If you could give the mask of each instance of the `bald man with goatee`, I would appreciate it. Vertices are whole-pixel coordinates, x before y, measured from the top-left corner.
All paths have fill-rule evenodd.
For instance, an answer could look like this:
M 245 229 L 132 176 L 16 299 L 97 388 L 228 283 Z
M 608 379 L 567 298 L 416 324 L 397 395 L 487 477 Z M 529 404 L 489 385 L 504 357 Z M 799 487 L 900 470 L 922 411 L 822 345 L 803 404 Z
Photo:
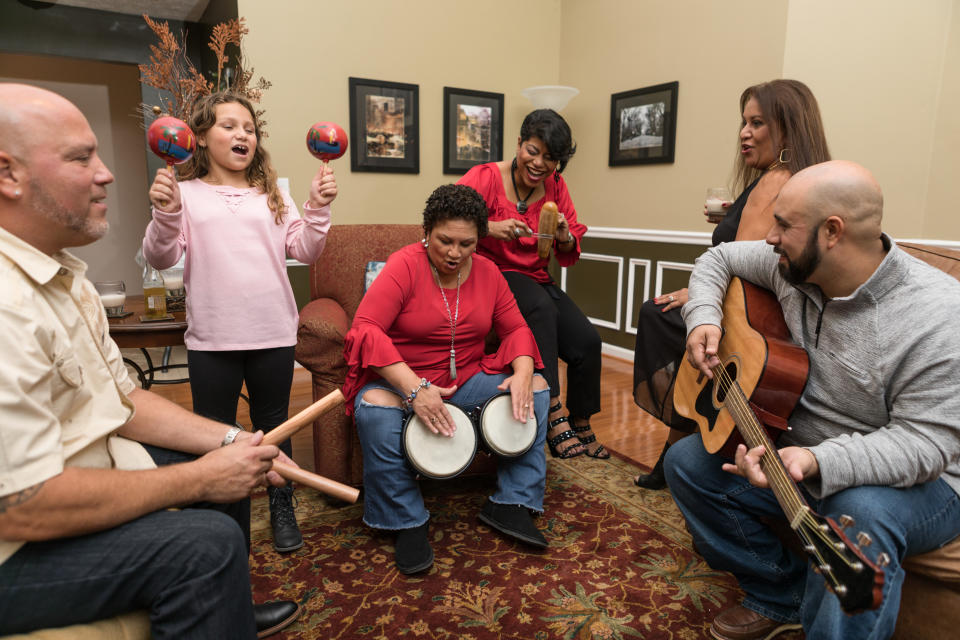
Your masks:
M 960 533 L 960 342 L 956 338 L 960 306 L 960 281 L 906 254 L 881 229 L 883 199 L 880 187 L 868 170 L 852 162 L 832 161 L 799 171 L 783 187 L 773 209 L 775 222 L 764 241 L 721 244 L 698 259 L 689 284 L 689 301 L 684 307 L 689 361 L 710 378 L 721 338 L 722 300 L 733 275 L 771 290 L 777 296 L 793 341 L 805 349 L 811 362 L 807 384 L 776 447 L 786 468 L 814 511 L 837 520 L 845 513 L 873 538 L 869 556 L 889 555 L 879 608 L 848 616 L 813 566 L 790 553 L 762 519 L 785 519 L 759 462 L 765 448 L 739 446 L 733 461 L 705 451 L 699 434 L 672 445 L 665 459 L 666 477 L 674 497 L 685 516 L 697 547 L 712 567 L 734 573 L 746 595 L 742 603 L 717 615 L 710 633 L 720 640 L 767 638 L 802 626 L 808 638 L 889 638 L 894 631 L 904 573 L 901 567 L 903 557 L 936 549 Z
M 132 384 L 110 332 L 105 312 L 82 262 L 64 249 L 92 243 L 108 233 L 106 190 L 114 177 L 98 155 L 97 139 L 80 110 L 56 93 L 25 85 L 0 83 L 0 584 L 0 636 L 92 621 L 134 610 L 149 611 L 152 638 L 258 638 L 282 629 L 296 618 L 300 607 L 289 600 L 252 606 L 244 521 L 249 527 L 249 493 L 260 485 L 284 482 L 270 469 L 279 449 L 261 444 L 262 433 L 242 433 L 224 447 L 228 426 L 201 417 Z

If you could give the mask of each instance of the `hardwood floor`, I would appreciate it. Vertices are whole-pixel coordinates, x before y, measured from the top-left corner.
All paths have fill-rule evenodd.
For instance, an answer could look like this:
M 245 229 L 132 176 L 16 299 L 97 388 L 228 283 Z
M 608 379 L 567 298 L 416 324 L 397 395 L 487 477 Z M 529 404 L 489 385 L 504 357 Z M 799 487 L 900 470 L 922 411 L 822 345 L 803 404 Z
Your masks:
M 591 424 L 600 442 L 620 454 L 648 467 L 652 466 L 658 458 L 667 434 L 667 427 L 641 410 L 634 403 L 632 393 L 632 363 L 605 354 L 603 358 L 602 389 L 602 411 L 591 419 Z M 291 416 L 310 405 L 313 401 L 312 396 L 309 372 L 299 367 L 295 370 L 289 412 Z M 293 437 L 294 460 L 304 468 L 313 470 L 312 449 L 312 430 L 307 426 Z M 154 385 L 152 390 L 188 409 L 192 409 L 189 386 L 185 384 L 171 385 Z M 238 423 L 250 427 L 246 404 L 241 401 L 238 410 Z M 561 370 L 561 383 L 565 384 L 564 370 Z

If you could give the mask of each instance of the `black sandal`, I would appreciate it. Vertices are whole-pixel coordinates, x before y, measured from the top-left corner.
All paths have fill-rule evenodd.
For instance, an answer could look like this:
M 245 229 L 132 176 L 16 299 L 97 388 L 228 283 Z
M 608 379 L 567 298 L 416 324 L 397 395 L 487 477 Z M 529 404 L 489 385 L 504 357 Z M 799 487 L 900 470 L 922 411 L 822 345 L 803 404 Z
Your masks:
M 561 433 L 547 440 L 552 458 L 569 459 L 587 453 L 585 445 L 580 451 L 571 452 L 583 443 L 572 429 L 567 429 Z M 561 416 L 561 417 L 549 422 L 548 431 L 565 422 L 569 423 L 568 416 Z M 557 445 L 570 440 L 575 440 L 577 444 L 572 444 L 560 450 Z M 553 413 L 562 409 L 562 404 L 559 403 L 553 407 L 550 406 L 549 413 Z
M 578 426 L 573 422 L 572 429 L 576 433 L 578 438 L 585 448 L 585 454 L 589 457 L 597 459 L 609 459 L 611 454 L 605 449 L 604 445 L 600 444 L 592 453 L 587 445 L 596 442 L 596 436 L 592 433 L 587 436 L 580 436 L 579 434 L 592 430 L 589 421 L 586 425 Z

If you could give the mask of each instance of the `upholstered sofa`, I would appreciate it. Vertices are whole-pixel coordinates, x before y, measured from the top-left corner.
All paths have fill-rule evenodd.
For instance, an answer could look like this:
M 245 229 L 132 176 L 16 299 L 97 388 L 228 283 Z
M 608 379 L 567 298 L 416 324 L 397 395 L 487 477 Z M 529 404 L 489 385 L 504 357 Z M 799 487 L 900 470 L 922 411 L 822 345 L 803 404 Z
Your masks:
M 295 359 L 312 372 L 313 398 L 318 399 L 343 385 L 346 374 L 346 364 L 343 357 L 344 339 L 364 292 L 365 268 L 368 263 L 386 260 L 391 253 L 404 246 L 423 239 L 422 226 L 413 224 L 360 224 L 356 225 L 335 225 L 331 227 L 324 252 L 310 268 L 310 302 L 301 310 Z M 362 485 L 362 457 L 360 446 L 352 420 L 342 411 L 334 411 L 320 417 L 313 425 L 314 462 L 316 473 L 337 481 L 357 486 Z M 478 455 L 475 461 L 463 474 L 485 473 L 494 468 L 494 461 L 483 455 Z

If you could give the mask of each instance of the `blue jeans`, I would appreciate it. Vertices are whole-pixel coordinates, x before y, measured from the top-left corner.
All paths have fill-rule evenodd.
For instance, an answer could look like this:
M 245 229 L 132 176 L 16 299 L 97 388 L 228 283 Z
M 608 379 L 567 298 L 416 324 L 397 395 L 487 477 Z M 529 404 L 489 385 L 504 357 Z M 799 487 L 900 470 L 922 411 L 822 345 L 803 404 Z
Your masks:
M 722 457 L 705 452 L 699 433 L 677 442 L 668 449 L 663 468 L 674 499 L 683 513 L 698 550 L 713 568 L 732 572 L 745 592 L 744 607 L 781 622 L 801 621 L 808 639 L 845 638 L 881 639 L 891 637 L 896 623 L 904 574 L 901 564 L 904 557 L 936 549 L 955 538 L 960 530 L 960 497 L 941 479 L 904 489 L 875 486 L 852 487 L 817 501 L 805 495 L 812 509 L 837 521 L 843 513 L 856 519 L 855 531 L 868 532 L 874 543 L 863 551 L 872 560 L 885 551 L 892 560 L 884 570 L 883 600 L 879 608 L 850 616 L 843 612 L 836 597 L 826 589 L 825 579 L 811 570 L 813 565 L 791 554 L 760 517 L 785 518 L 771 490 L 753 487 L 746 479 L 721 470 Z
M 413 528 L 424 524 L 429 518 L 413 471 L 407 464 L 402 447 L 402 428 L 407 413 L 400 407 L 375 405 L 363 400 L 364 393 L 370 389 L 382 388 L 404 396 L 382 379 L 366 384 L 357 395 L 355 401 L 355 418 L 363 455 L 364 501 L 364 523 L 373 528 L 393 530 Z M 534 391 L 534 408 L 537 421 L 537 437 L 531 449 L 520 457 L 498 462 L 498 488 L 490 499 L 495 503 L 521 505 L 537 511 L 543 511 L 546 464 L 544 446 L 546 437 L 549 390 Z M 496 388 L 509 374 L 487 374 L 481 371 L 462 383 L 450 398 L 444 398 L 468 412 L 502 391 Z
M 238 523 L 227 514 L 209 509 L 186 508 L 178 511 L 156 511 L 108 530 L 70 538 L 27 543 L 0 566 L 0 635 L 88 622 L 139 609 L 149 610 L 152 639 L 256 638 L 249 574 L 247 542 Z

